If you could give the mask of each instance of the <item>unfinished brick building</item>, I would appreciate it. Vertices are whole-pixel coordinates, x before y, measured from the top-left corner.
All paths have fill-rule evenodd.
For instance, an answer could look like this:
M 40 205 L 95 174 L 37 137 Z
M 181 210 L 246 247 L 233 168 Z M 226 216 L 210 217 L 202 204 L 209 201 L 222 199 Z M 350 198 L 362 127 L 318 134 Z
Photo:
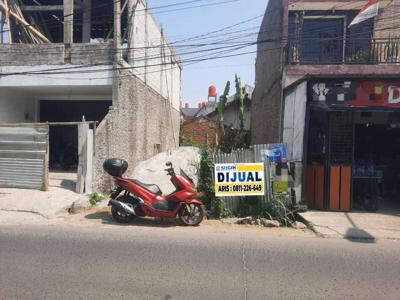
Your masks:
M 46 183 L 47 166 L 59 168 L 68 148 L 72 151 L 71 168 L 79 167 L 81 191 L 106 191 L 110 184 L 110 178 L 103 173 L 102 162 L 109 157 L 122 157 L 130 163 L 130 171 L 139 162 L 161 151 L 177 147 L 179 142 L 181 69 L 179 60 L 165 39 L 163 31 L 152 15 L 146 0 L 39 0 L 7 0 L 0 4 L 2 23 L 0 53 L 0 122 L 4 127 L 3 133 L 0 125 L 0 142 L 9 146 L 0 145 L 0 168 L 11 170 L 16 180 L 11 185 L 17 187 L 37 187 Z M 21 153 L 21 144 L 14 136 L 10 141 L 10 132 L 18 134 L 32 124 L 32 130 L 36 130 L 34 124 L 49 124 L 48 135 L 39 141 L 48 144 L 49 151 L 39 159 L 33 148 Z M 87 121 L 99 123 L 85 123 L 90 130 L 83 133 L 83 142 L 78 142 L 78 128 L 83 117 Z M 0 186 L 10 186 L 6 179 L 9 174 L 0 172 Z M 36 163 L 31 169 L 21 166 L 21 159 Z M 21 179 L 27 172 L 43 179 L 36 182 L 33 176 Z
M 200 146 L 208 144 L 212 148 L 216 148 L 220 143 L 222 134 L 220 130 L 216 121 L 206 116 L 199 116 L 187 121 L 183 125 L 183 135 L 186 142 Z

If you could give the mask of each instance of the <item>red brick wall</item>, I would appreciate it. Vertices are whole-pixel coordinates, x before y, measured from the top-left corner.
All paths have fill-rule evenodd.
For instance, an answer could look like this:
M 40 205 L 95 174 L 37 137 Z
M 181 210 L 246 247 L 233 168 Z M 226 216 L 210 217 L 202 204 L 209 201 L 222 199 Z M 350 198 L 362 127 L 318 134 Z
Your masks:
M 218 127 L 216 123 L 212 121 L 207 119 L 201 118 L 202 119 L 197 119 L 183 124 L 183 130 L 185 141 L 190 141 L 196 144 L 203 145 L 207 143 L 212 147 L 216 147 L 217 144 L 219 144 L 221 135 Z

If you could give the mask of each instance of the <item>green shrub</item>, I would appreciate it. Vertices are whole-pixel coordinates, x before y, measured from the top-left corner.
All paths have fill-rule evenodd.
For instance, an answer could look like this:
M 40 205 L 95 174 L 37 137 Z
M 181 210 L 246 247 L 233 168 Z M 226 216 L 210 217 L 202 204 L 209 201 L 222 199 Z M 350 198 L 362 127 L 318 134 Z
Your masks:
M 105 199 L 106 198 L 102 195 L 96 194 L 98 193 L 93 193 L 92 195 L 91 193 L 89 200 L 91 205 L 95 205 Z
M 272 199 L 267 203 L 266 208 L 262 211 L 262 216 L 270 219 L 275 220 L 280 222 L 282 226 L 291 226 L 295 220 L 295 213 L 297 212 L 297 208 L 292 203 L 290 195 L 274 195 Z
M 213 214 L 211 215 L 217 219 L 227 218 L 232 217 L 232 215 L 231 211 L 227 208 L 225 203 L 222 199 L 214 197 L 213 203 L 214 201 L 213 210 Z
M 201 150 L 201 157 L 199 169 L 198 190 L 202 195 L 202 199 L 208 211 L 212 210 L 211 209 L 211 205 L 215 198 L 214 185 L 212 175 L 214 163 L 213 162 L 213 157 L 211 149 L 208 145 L 204 145 Z
M 223 200 L 215 197 L 215 190 L 213 178 L 214 165 L 213 158 L 213 153 L 211 149 L 208 145 L 202 146 L 201 154 L 201 158 L 199 168 L 199 173 L 198 190 L 202 195 L 201 199 L 205 205 L 207 210 L 210 214 L 210 216 L 218 219 L 230 217 L 232 214 L 225 204 Z
M 255 197 L 240 197 L 238 207 L 235 215 L 239 217 L 244 217 L 251 216 L 256 217 L 260 215 L 260 203 L 259 198 Z

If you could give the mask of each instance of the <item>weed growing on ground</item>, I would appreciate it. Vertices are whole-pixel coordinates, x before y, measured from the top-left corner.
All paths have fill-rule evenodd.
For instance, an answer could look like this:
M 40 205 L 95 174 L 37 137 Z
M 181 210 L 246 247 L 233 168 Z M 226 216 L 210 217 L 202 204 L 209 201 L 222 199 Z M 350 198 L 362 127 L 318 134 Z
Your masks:
M 293 203 L 290 195 L 274 195 L 272 199 L 268 202 L 266 208 L 262 211 L 262 216 L 267 218 L 271 220 L 275 220 L 280 222 L 282 226 L 290 227 L 296 220 L 296 213 L 307 211 L 306 206 Z
M 102 195 L 96 194 L 98 193 L 93 193 L 92 195 L 91 193 L 89 200 L 91 205 L 95 205 L 105 199 L 106 198 Z

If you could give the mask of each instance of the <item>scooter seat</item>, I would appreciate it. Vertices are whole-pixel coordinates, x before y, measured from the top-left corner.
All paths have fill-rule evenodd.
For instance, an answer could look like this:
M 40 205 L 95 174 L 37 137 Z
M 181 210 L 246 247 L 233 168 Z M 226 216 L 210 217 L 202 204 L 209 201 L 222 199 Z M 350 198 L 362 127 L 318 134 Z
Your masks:
M 154 194 L 161 195 L 162 195 L 162 192 L 158 185 L 154 184 L 146 184 L 135 179 L 133 179 L 129 180 L 136 184 L 140 186 L 145 189 Z

